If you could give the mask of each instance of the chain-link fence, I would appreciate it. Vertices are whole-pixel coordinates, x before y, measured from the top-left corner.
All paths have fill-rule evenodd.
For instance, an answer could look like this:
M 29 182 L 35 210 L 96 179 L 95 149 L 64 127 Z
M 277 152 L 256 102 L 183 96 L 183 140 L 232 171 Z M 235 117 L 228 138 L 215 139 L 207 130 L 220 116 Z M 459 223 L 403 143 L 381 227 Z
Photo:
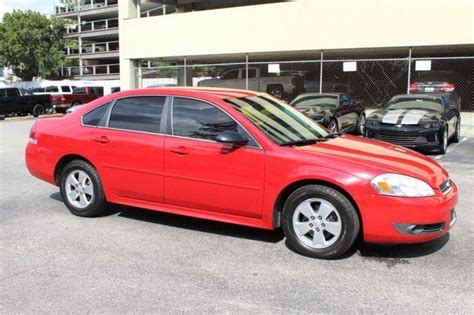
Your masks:
M 325 58 L 321 55 L 320 59 L 298 60 L 254 61 L 248 56 L 242 56 L 241 61 L 210 63 L 194 62 L 185 59 L 169 61 L 151 61 L 141 62 L 141 66 L 137 68 L 137 77 L 142 87 L 176 86 L 195 86 L 245 89 L 266 92 L 289 101 L 302 93 L 348 93 L 365 104 L 366 108 L 373 108 L 386 102 L 395 95 L 411 93 L 455 93 L 459 98 L 462 111 L 474 111 L 474 57 L 422 57 L 357 59 L 341 58 Z

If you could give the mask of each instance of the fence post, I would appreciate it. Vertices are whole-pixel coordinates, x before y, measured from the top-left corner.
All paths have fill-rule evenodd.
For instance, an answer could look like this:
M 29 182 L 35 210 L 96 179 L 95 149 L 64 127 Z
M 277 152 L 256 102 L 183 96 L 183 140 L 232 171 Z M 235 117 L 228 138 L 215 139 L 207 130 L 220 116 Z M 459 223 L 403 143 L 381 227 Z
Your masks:
M 323 72 L 323 67 L 324 53 L 322 50 L 320 53 L 320 69 L 319 86 L 319 93 L 322 93 L 322 88 Z
M 183 73 L 184 81 L 184 86 L 187 86 L 187 59 L 188 58 L 184 57 L 184 75 Z
M 407 87 L 407 94 L 410 94 L 410 90 L 411 72 L 412 54 L 412 49 L 410 46 L 409 50 L 408 59 L 408 70 Z
M 248 70 L 249 72 L 248 62 L 249 60 L 248 53 L 246 53 L 246 60 L 245 64 L 246 74 L 245 89 L 248 90 L 249 88 L 249 79 Z

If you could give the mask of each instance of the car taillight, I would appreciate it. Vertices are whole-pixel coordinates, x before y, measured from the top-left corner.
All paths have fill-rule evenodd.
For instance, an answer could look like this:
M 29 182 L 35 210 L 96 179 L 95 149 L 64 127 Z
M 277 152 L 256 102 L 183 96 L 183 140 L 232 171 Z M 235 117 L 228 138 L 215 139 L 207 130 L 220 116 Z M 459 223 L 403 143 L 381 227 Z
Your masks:
M 30 130 L 28 142 L 34 144 L 38 143 L 37 142 L 37 137 L 36 130 L 37 122 L 35 122 L 31 128 Z
M 455 85 L 450 83 L 444 82 L 441 86 L 441 90 L 445 92 L 450 92 L 454 91 L 455 87 Z
M 50 95 L 50 102 L 53 103 L 58 104 L 56 103 L 63 104 L 65 102 L 66 98 L 62 95 Z
M 409 87 L 410 91 L 417 91 L 419 90 L 419 86 L 415 83 L 411 83 Z

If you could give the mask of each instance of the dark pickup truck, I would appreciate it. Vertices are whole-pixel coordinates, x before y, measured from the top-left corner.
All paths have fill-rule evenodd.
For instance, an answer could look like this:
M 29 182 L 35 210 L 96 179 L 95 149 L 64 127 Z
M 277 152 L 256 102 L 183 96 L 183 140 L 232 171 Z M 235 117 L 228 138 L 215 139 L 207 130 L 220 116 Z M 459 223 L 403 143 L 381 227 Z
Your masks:
M 104 91 L 103 87 L 91 86 L 84 87 L 78 87 L 74 88 L 72 94 L 67 94 L 51 95 L 51 101 L 56 112 L 61 113 L 65 113 L 68 108 L 79 105 L 85 104 L 100 97 L 104 96 Z
M 0 116 L 7 116 L 15 114 L 20 115 L 26 115 L 31 114 L 36 117 L 42 114 L 51 107 L 50 96 L 48 95 L 34 95 L 30 92 L 26 90 L 17 88 L 0 88 Z

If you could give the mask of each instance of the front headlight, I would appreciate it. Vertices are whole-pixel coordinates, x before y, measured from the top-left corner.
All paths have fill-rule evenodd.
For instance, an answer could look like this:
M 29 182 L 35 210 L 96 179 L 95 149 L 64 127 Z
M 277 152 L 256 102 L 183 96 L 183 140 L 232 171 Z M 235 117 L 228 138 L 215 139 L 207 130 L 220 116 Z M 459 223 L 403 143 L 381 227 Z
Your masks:
M 398 174 L 387 173 L 378 176 L 371 180 L 371 184 L 373 188 L 383 195 L 403 197 L 424 197 L 436 195 L 434 191 L 426 182 L 409 176 Z
M 429 122 L 431 121 L 427 122 L 426 122 L 422 124 L 422 127 L 425 128 L 439 128 L 440 126 L 439 122 L 435 121 Z

